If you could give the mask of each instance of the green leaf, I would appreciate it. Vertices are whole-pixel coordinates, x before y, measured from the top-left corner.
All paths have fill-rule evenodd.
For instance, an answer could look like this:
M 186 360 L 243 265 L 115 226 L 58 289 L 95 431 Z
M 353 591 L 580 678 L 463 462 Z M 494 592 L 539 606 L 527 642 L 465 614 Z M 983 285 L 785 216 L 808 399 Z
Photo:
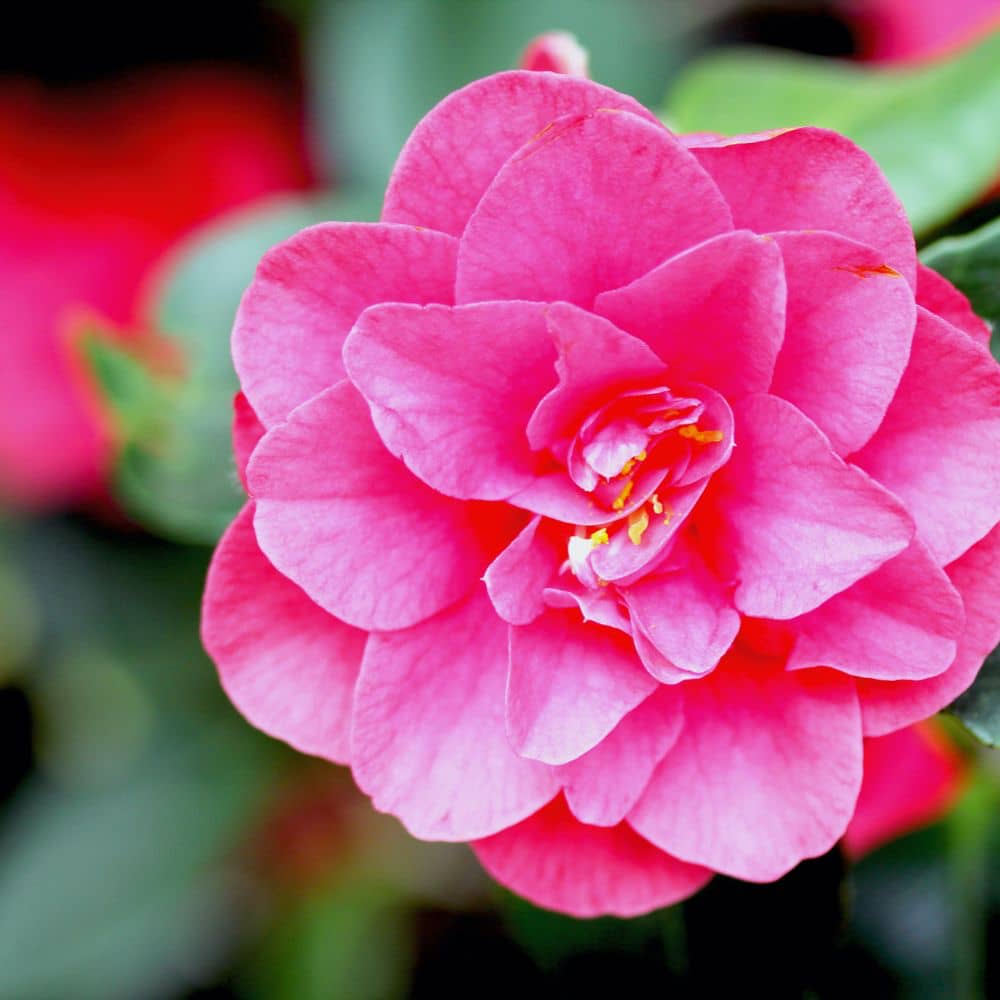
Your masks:
M 234 725 L 202 734 L 201 739 L 149 757 L 148 764 L 124 784 L 91 792 L 62 793 L 37 781 L 23 788 L 0 833 L 0 997 L 21 1000 L 67 997 L 101 1000 L 173 994 L 179 970 L 217 964 L 228 943 L 218 932 L 224 912 L 234 901 L 220 864 L 259 805 L 262 772 L 246 758 L 246 738 Z
M 254 952 L 244 982 L 244 994 L 260 1000 L 326 1000 L 337 997 L 366 1000 L 403 996 L 412 959 L 412 931 L 408 924 L 404 898 L 393 887 L 368 880 L 354 880 L 291 899 L 278 912 L 269 933 Z
M 186 376 L 171 394 L 155 396 L 155 422 L 134 422 L 116 464 L 115 491 L 130 515 L 151 531 L 180 541 L 214 543 L 245 500 L 233 463 L 230 434 L 232 399 L 239 386 L 230 359 L 230 331 L 239 301 L 264 251 L 308 225 L 331 219 L 372 219 L 377 211 L 377 201 L 367 196 L 280 197 L 230 216 L 203 230 L 175 253 L 171 267 L 161 277 L 153 318 L 157 329 L 175 341 L 184 360 Z M 104 380 L 111 392 L 128 379 Z M 127 368 L 119 357 L 106 364 L 110 369 Z
M 1000 169 L 1000 72 L 1000 32 L 955 57 L 914 70 L 874 70 L 818 58 L 765 50 L 729 50 L 703 58 L 688 69 L 670 96 L 665 116 L 678 131 L 735 134 L 806 125 L 824 126 L 842 132 L 866 149 L 881 166 L 906 208 L 916 233 L 923 234 L 953 217 L 988 188 Z
M 311 131 L 319 136 L 330 163 L 342 174 L 382 187 L 411 128 L 441 99 L 475 79 L 515 67 L 523 49 L 534 36 L 555 29 L 572 32 L 590 52 L 592 77 L 649 103 L 658 100 L 670 71 L 677 66 L 692 33 L 720 9 L 717 0 L 696 4 L 659 4 L 638 0 L 617 0 L 613 3 L 573 0 L 400 0 L 341 0 L 327 4 L 314 29 L 308 33 L 307 67 L 314 114 Z
M 1000 266 L 1000 218 L 971 233 L 939 240 L 926 249 L 921 256 L 926 264 L 945 276 L 968 297 L 976 313 L 990 322 L 993 332 L 991 347 L 995 356 L 1000 357 Z
M 977 739 L 988 746 L 995 747 L 1000 746 L 1000 647 L 988 656 L 971 687 L 952 704 L 949 709 Z

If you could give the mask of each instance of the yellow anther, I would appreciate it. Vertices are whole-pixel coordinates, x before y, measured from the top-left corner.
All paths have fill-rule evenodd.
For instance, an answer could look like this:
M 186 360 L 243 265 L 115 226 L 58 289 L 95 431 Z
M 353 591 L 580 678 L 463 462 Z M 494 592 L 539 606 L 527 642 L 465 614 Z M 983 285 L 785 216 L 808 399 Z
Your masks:
M 625 485 L 617 497 L 612 504 L 612 508 L 616 510 L 622 510 L 626 502 L 634 487 L 633 481 L 629 480 Z
M 681 411 L 673 409 L 666 411 L 663 415 L 663 419 L 671 419 L 681 415 Z
M 592 533 L 589 540 L 592 548 L 596 548 L 598 545 L 607 544 L 609 543 L 609 536 L 606 528 L 601 528 Z
M 692 440 L 698 443 L 717 443 L 723 440 L 723 432 L 719 430 L 701 430 L 695 425 L 685 425 L 678 428 L 678 433 L 681 437 Z
M 643 450 L 625 463 L 619 473 L 619 476 L 628 475 L 638 462 L 644 461 L 647 457 L 647 452 Z
M 652 508 L 655 514 L 659 515 L 663 513 L 664 507 L 657 494 L 654 493 L 651 499 Z
M 629 538 L 633 544 L 638 545 L 641 543 L 643 535 L 647 529 L 649 524 L 649 516 L 645 508 L 641 509 L 630 514 L 628 520 L 628 534 Z

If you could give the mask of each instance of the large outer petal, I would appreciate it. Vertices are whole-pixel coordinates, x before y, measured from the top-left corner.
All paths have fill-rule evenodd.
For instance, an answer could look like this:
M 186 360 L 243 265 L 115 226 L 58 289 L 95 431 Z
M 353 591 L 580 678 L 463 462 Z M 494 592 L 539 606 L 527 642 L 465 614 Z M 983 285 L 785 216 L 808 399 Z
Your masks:
M 783 256 L 788 289 L 787 322 L 783 346 L 777 360 L 770 392 L 792 402 L 824 431 L 839 454 L 847 455 L 861 447 L 875 432 L 887 410 L 908 362 L 916 316 L 913 292 L 898 272 L 886 265 L 884 256 L 878 251 L 832 233 L 803 232 L 774 234 Z
M 910 361 L 884 422 L 867 446 L 851 459 L 903 500 L 939 564 L 949 563 L 987 533 L 1000 520 L 1000 367 L 988 352 L 956 328 L 920 308 Z
M 387 305 L 371 308 L 362 315 L 345 344 L 344 361 L 351 379 L 369 402 L 376 428 L 389 451 L 400 458 L 423 481 L 451 497 L 501 500 L 533 483 L 537 461 L 530 449 L 525 430 L 540 400 L 554 386 L 556 353 L 547 332 L 543 304 L 520 302 L 491 302 L 456 308 L 437 306 Z
M 482 573 L 489 560 L 470 504 L 441 497 L 418 480 L 385 450 L 372 425 L 367 406 L 355 388 L 346 381 L 322 393 L 294 411 L 287 422 L 271 430 L 258 445 L 247 471 L 251 492 L 257 500 L 255 527 L 260 546 L 278 569 L 301 586 L 322 608 L 360 628 L 404 628 L 426 618 L 460 598 Z
M 652 846 L 625 824 L 610 828 L 586 825 L 576 820 L 560 798 L 521 824 L 472 845 L 483 866 L 495 879 L 537 905 L 580 917 L 611 915 L 630 918 L 677 902 L 697 891 L 711 878 L 712 872 L 680 862 Z
M 727 664 L 706 678 L 680 685 L 685 697 L 685 725 L 681 736 L 658 768 L 629 821 L 638 832 L 670 854 L 749 881 L 772 881 L 804 859 L 824 853 L 841 837 L 853 813 L 862 775 L 862 746 L 860 714 L 853 681 L 831 671 L 787 672 L 777 663 L 747 659 L 737 652 Z
M 909 548 L 815 610 L 789 623 L 796 637 L 788 662 L 789 669 L 826 665 L 855 676 L 889 680 L 917 680 L 941 674 L 953 661 L 965 622 L 961 597 L 920 539 L 915 539 Z
M 838 458 L 822 433 L 791 404 L 773 396 L 758 395 L 739 402 L 735 410 L 738 444 L 729 463 L 718 472 L 695 514 L 697 530 L 705 545 L 713 550 L 720 569 L 736 583 L 735 606 L 752 617 L 787 619 L 803 614 L 848 587 L 906 548 L 913 537 L 913 524 L 900 503 L 863 472 Z
M 656 767 L 678 738 L 683 727 L 683 696 L 672 688 L 661 687 L 625 716 L 614 730 L 595 747 L 579 758 L 557 769 L 571 811 L 583 822 L 600 826 L 614 826 L 621 822 L 639 799 Z
M 961 754 L 929 720 L 885 736 L 866 739 L 864 746 L 864 776 L 855 813 L 844 836 L 844 845 L 851 857 L 859 857 L 889 841 L 930 823 L 941 817 L 954 802 L 961 790 L 966 770 Z
M 1000 529 L 998 526 L 947 568 L 948 576 L 963 598 L 966 625 L 954 662 L 944 673 L 923 681 L 894 682 L 871 680 L 858 680 L 858 690 L 866 736 L 883 735 L 930 716 L 946 706 L 972 683 L 985 658 L 1000 642 Z
M 510 71 L 478 80 L 445 98 L 418 124 L 400 154 L 388 186 L 382 217 L 384 221 L 427 226 L 459 237 L 478 202 L 505 161 L 549 123 L 567 114 L 587 114 L 599 108 L 618 108 L 655 122 L 654 116 L 633 99 L 590 81 L 536 72 Z
M 746 394 L 767 391 L 784 334 L 785 282 L 780 252 L 774 240 L 744 230 L 717 236 L 672 258 L 625 287 L 600 294 L 595 301 L 594 310 L 647 343 L 683 379 L 708 384 L 732 401 Z
M 719 141 L 709 139 L 688 145 L 722 191 L 732 211 L 735 226 L 761 232 L 816 229 L 836 232 L 883 251 L 889 264 L 904 275 L 912 286 L 916 286 L 916 256 L 913 236 L 904 209 L 875 162 L 849 139 L 832 131 L 806 126 L 776 133 L 742 136 Z
M 712 182 L 676 138 L 658 126 L 627 112 L 601 112 L 562 120 L 530 142 L 504 165 L 479 203 L 461 239 L 456 287 L 456 303 L 493 299 L 565 300 L 588 308 L 600 292 L 627 284 L 678 252 L 732 227 L 729 210 Z
M 630 639 L 615 629 L 583 622 L 571 611 L 550 610 L 526 626 L 510 626 L 510 669 L 507 688 L 507 729 L 512 745 L 521 755 L 553 764 L 564 764 L 579 757 L 599 743 L 621 720 L 653 691 L 657 684 L 641 666 Z
M 991 331 L 989 325 L 974 312 L 967 297 L 949 281 L 932 268 L 920 263 L 918 267 L 917 303 L 963 331 L 981 346 L 988 348 L 991 340 Z
M 233 359 L 244 392 L 266 427 L 282 421 L 293 408 L 345 377 L 341 356 L 343 341 L 364 308 L 384 301 L 451 304 L 458 242 L 445 234 L 398 225 L 331 222 L 309 227 L 266 253 L 238 309 L 233 332 Z
M 221 682 L 233 703 L 255 726 L 301 750 L 344 764 L 348 761 L 352 699 L 366 635 L 328 614 L 270 564 L 257 545 L 252 526 L 253 504 L 247 504 L 227 530 L 214 555 L 206 583 L 202 621 L 202 641 L 218 667 Z
M 480 589 L 462 603 L 412 628 L 394 632 L 372 634 L 366 650 L 356 694 L 352 743 L 352 766 L 356 780 L 378 809 L 396 815 L 414 835 L 427 839 L 461 841 L 489 835 L 524 819 L 551 799 L 560 785 L 553 768 L 515 755 L 507 740 L 504 719 L 504 693 L 507 671 L 507 630 Z

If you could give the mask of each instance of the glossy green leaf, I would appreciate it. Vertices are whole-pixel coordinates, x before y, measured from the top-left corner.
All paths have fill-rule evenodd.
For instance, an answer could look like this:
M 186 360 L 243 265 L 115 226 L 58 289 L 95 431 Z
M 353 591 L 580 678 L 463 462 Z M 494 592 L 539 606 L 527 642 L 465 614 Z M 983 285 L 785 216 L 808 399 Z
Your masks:
M 1000 267 L 1000 218 L 971 233 L 939 240 L 926 249 L 921 255 L 924 262 L 950 280 L 968 297 L 976 313 L 990 322 L 993 330 L 991 345 L 994 355 L 1000 357 Z
M 999 32 L 954 57 L 913 70 L 875 70 L 829 60 L 766 50 L 729 50 L 707 56 L 688 69 L 670 95 L 666 110 L 667 121 L 680 132 L 713 132 L 730 135 L 805 125 L 827 126 L 851 137 L 877 160 L 906 207 L 916 232 L 921 235 L 952 218 L 988 188 L 1000 172 L 1000 36 Z

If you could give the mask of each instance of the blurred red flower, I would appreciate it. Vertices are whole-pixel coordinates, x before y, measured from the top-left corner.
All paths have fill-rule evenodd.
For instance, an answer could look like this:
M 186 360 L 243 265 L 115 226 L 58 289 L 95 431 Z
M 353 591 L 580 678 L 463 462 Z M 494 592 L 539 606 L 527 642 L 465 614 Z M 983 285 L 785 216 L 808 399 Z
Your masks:
M 69 345 L 94 316 L 119 331 L 115 335 L 135 342 L 150 320 L 144 306 L 152 270 L 168 249 L 200 223 L 267 193 L 307 187 L 311 180 L 297 101 L 260 77 L 228 69 L 169 69 L 74 91 L 48 91 L 26 80 L 0 86 L 0 333 L 4 362 L 0 369 L 0 498 L 24 507 L 50 507 L 85 501 L 99 492 L 110 458 L 113 434 Z
M 847 6 L 858 31 L 861 56 L 865 59 L 882 62 L 913 63 L 943 55 L 972 42 L 993 29 L 1000 27 L 1000 0 L 862 0 L 853 0 Z

